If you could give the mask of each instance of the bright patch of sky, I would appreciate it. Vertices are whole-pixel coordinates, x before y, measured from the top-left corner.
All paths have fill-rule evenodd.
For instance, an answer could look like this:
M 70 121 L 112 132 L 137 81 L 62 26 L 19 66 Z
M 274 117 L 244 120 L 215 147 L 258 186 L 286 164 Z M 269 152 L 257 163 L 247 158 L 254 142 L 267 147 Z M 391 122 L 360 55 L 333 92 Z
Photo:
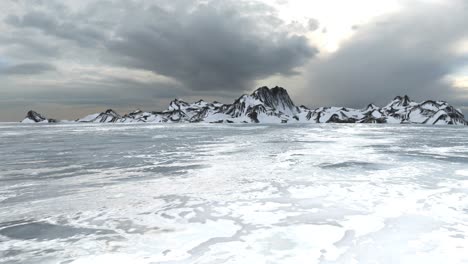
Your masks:
M 341 42 L 352 36 L 353 32 L 363 25 L 380 16 L 398 11 L 401 7 L 400 1 L 392 0 L 385 0 L 381 1 L 369 0 L 358 0 L 352 1 L 330 0 L 326 1 L 318 0 L 279 0 L 273 1 L 263 0 L 267 3 L 276 7 L 282 19 L 291 22 L 295 21 L 306 26 L 310 19 L 316 19 L 320 25 L 318 30 L 311 31 L 307 34 L 313 43 L 321 48 L 321 52 L 331 52 L 336 51 L 339 47 Z
M 302 25 L 306 29 L 311 19 L 316 21 L 318 28 L 310 30 L 305 34 L 315 46 L 319 47 L 320 51 L 319 56 L 325 56 L 336 51 L 340 48 L 340 44 L 350 38 L 361 27 L 373 21 L 377 21 L 380 17 L 400 11 L 409 0 L 356 0 L 352 1 L 332 0 L 325 1 L 319 0 L 262 0 L 266 3 L 275 7 L 278 11 L 281 18 L 289 23 Z M 468 66 L 458 71 L 449 77 L 454 83 L 456 87 L 460 87 L 468 89 Z M 454 52 L 468 55 L 468 38 L 454 45 Z M 419 0 L 421 3 L 449 4 L 450 1 L 438 0 Z M 269 79 L 276 81 L 275 75 Z

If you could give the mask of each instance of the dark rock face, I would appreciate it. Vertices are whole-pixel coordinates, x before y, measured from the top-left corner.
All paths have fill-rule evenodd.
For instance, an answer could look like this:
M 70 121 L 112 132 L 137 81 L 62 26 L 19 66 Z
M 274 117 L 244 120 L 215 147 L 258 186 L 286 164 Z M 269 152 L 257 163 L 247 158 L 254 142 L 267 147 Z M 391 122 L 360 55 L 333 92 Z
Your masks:
M 121 117 L 120 115 L 113 110 L 112 109 L 108 109 L 108 110 L 103 113 L 102 113 L 98 116 L 98 120 L 102 123 L 106 122 L 113 123 L 120 119 Z
M 106 110 L 106 111 L 101 113 L 88 116 L 81 119 L 76 120 L 76 122 L 91 123 L 115 123 L 122 119 L 122 118 L 118 113 L 111 109 Z
M 25 123 L 56 123 L 57 121 L 58 120 L 52 119 L 48 119 L 42 115 L 32 110 L 29 110 L 25 118 L 22 122 Z
M 381 108 L 373 104 L 369 104 L 365 109 L 355 109 L 340 107 L 322 107 L 315 109 L 310 109 L 304 106 L 296 107 L 285 88 L 278 87 L 270 88 L 262 86 L 249 95 L 242 95 L 231 104 L 224 104 L 217 102 L 207 102 L 200 100 L 194 103 L 188 103 L 179 99 L 171 101 L 167 110 L 160 112 L 146 112 L 139 110 L 122 116 L 111 109 L 76 120 L 76 122 L 111 123 L 131 123 L 142 122 L 165 123 L 196 123 L 200 122 L 211 123 L 374 123 L 447 125 L 468 125 L 467 121 L 461 112 L 443 101 L 434 101 L 430 100 L 419 103 L 412 101 L 407 95 L 395 97 L 393 101 Z M 56 120 L 48 119 L 31 110 L 23 122 L 35 123 L 42 122 L 53 122 Z
M 397 107 L 405 107 L 409 105 L 411 101 L 409 97 L 407 95 L 403 96 L 405 97 L 397 96 L 394 100 L 395 103 L 391 104 Z
M 36 122 L 42 122 L 48 119 L 46 118 L 40 114 L 32 110 L 27 113 L 26 118 L 28 118 Z
M 356 119 L 347 117 L 345 116 L 344 118 L 339 116 L 338 114 L 334 114 L 326 123 L 356 123 Z
M 287 91 L 283 88 L 279 87 L 275 87 L 271 89 L 267 87 L 261 87 L 254 92 L 251 96 L 256 99 L 262 102 L 265 106 L 274 109 L 286 114 L 295 113 L 301 112 L 295 105 L 291 99 Z
M 260 123 L 260 121 L 258 119 L 258 114 L 255 112 L 250 112 L 252 113 L 248 113 L 250 114 L 248 115 L 254 123 Z

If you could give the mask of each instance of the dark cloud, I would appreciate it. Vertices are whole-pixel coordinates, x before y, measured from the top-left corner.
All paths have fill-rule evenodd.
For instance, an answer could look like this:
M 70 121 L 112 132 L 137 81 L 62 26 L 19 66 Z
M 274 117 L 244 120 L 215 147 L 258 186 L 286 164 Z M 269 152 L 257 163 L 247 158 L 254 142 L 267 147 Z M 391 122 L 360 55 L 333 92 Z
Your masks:
M 144 5 L 139 2 L 117 1 L 103 7 L 103 2 L 97 2 L 88 8 L 85 13 L 70 14 L 61 7 L 52 11 L 32 11 L 21 16 L 15 15 L 8 16 L 5 21 L 10 25 L 20 28 L 36 29 L 47 35 L 75 42 L 80 47 L 92 46 L 101 49 L 103 62 L 121 66 L 149 70 L 178 80 L 188 88 L 197 91 L 237 91 L 250 90 L 254 81 L 273 75 L 293 75 L 298 73 L 294 69 L 303 65 L 319 51 L 310 45 L 305 37 L 292 34 L 285 30 L 286 26 L 271 7 L 255 1 L 188 1 L 178 0 L 176 1 L 155 1 L 156 4 Z M 101 14 L 97 10 L 104 10 Z
M 120 56 L 112 57 L 120 63 L 129 66 L 153 71 L 177 79 L 193 90 L 209 90 L 213 91 L 227 89 L 234 91 L 239 91 L 250 89 L 253 81 L 275 74 L 292 75 L 296 73 L 294 68 L 301 66 L 317 53 L 317 50 L 309 45 L 305 37 L 293 35 L 277 29 L 282 23 L 272 15 L 267 7 L 261 6 L 251 11 L 249 6 L 223 4 L 220 0 L 212 3 L 200 5 L 183 14 L 163 11 L 157 8 L 148 11 L 137 19 L 138 27 L 126 26 L 119 29 L 116 40 L 110 41 L 107 46 L 112 53 Z
M 45 63 L 21 63 L 23 64 L 19 64 L 11 66 L 6 66 L 0 67 L 0 75 L 32 75 L 39 74 L 56 70 L 56 68 L 52 65 Z
M 380 18 L 380 22 L 362 26 L 358 32 L 335 53 L 323 59 L 316 61 L 308 68 L 309 88 L 302 93 L 305 97 L 312 98 L 314 104 L 338 104 L 356 106 L 362 106 L 370 101 L 383 105 L 397 95 L 407 94 L 416 99 L 424 99 L 431 98 L 458 101 L 462 92 L 453 87 L 446 77 L 466 62 L 466 57 L 453 51 L 455 44 L 468 36 L 468 26 L 467 5 L 462 1 L 430 5 L 414 4 L 407 7 L 405 11 L 385 18 Z

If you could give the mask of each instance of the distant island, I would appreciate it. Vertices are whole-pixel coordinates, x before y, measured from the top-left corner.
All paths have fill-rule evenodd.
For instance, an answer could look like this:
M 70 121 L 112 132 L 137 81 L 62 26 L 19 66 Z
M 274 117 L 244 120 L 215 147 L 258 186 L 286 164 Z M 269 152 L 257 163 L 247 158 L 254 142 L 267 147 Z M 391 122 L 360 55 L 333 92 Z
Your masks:
M 28 112 L 22 123 L 56 123 L 60 122 L 79 123 L 378 123 L 403 124 L 452 125 L 468 125 L 462 112 L 445 102 L 429 100 L 418 103 L 413 101 L 407 96 L 398 96 L 386 106 L 380 107 L 370 103 L 365 109 L 356 109 L 341 107 L 322 107 L 315 109 L 311 109 L 304 106 L 296 106 L 291 99 L 286 89 L 279 87 L 270 88 L 262 86 L 250 95 L 243 95 L 231 104 L 224 104 L 217 102 L 206 102 L 201 100 L 191 104 L 178 99 L 171 102 L 167 110 L 160 112 L 146 112 L 139 110 L 124 115 L 120 115 L 111 109 L 101 113 L 92 114 L 74 121 L 50 119 L 32 110 Z

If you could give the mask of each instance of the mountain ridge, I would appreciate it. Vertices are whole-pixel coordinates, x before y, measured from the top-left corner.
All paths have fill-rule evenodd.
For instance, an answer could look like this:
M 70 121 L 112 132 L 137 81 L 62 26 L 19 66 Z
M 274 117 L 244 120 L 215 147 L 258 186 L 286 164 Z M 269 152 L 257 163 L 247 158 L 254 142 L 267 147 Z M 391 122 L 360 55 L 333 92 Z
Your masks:
M 427 100 L 420 103 L 412 101 L 407 95 L 395 97 L 393 101 L 382 108 L 370 103 L 365 109 L 357 109 L 342 107 L 323 107 L 312 109 L 302 106 L 296 106 L 285 88 L 279 87 L 269 88 L 265 86 L 259 88 L 249 95 L 245 94 L 241 96 L 231 104 L 224 104 L 217 102 L 207 102 L 200 100 L 194 103 L 188 103 L 180 99 L 175 99 L 171 101 L 168 108 L 161 112 L 146 112 L 139 109 L 125 115 L 121 115 L 111 109 L 98 113 L 92 114 L 74 121 L 60 121 L 48 118 L 32 110 L 28 112 L 22 123 L 46 123 L 67 122 L 90 123 L 215 123 L 379 123 L 402 124 L 451 125 L 468 125 L 462 112 L 444 101 Z

